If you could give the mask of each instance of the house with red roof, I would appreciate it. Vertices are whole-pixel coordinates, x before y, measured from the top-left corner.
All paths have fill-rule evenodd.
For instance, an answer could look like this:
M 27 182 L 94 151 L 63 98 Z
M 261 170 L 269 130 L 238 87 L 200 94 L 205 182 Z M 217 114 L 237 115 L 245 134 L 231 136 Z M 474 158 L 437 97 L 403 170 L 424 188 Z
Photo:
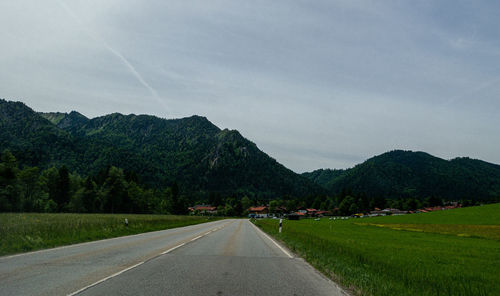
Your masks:
M 320 210 L 316 212 L 316 216 L 319 217 L 326 216 L 330 216 L 333 214 L 329 211 L 322 211 Z
M 306 217 L 306 213 L 304 213 L 299 211 L 297 212 L 291 214 L 293 214 L 300 217 L 301 218 L 302 218 Z
M 248 213 L 251 214 L 253 214 L 259 217 L 267 217 L 269 213 L 269 208 L 266 206 L 257 206 L 255 207 L 251 207 L 248 209 Z
M 316 215 L 316 211 L 317 212 L 319 211 L 315 209 L 308 209 L 310 208 L 306 209 L 306 213 L 308 216 L 312 216 L 311 217 Z

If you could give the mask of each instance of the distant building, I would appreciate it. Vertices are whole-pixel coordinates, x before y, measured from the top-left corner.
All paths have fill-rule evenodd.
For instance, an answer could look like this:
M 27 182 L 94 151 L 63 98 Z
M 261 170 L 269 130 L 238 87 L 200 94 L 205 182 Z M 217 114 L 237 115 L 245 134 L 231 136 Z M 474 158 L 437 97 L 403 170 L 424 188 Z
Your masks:
M 258 206 L 256 207 L 250 207 L 248 210 L 249 214 L 255 214 L 257 218 L 258 217 L 268 217 L 269 213 L 269 208 L 266 206 Z
M 387 209 L 370 211 L 370 216 L 376 216 L 393 215 L 401 215 L 408 214 L 408 211 L 403 211 L 396 208 L 385 208 Z
M 420 213 L 424 213 L 436 211 L 446 210 L 459 208 L 462 206 L 457 202 L 453 202 L 455 203 L 451 203 L 451 205 L 444 206 L 440 206 L 428 207 L 421 209 L 419 209 L 415 212 Z
M 196 205 L 193 207 L 189 207 L 188 209 L 191 213 L 208 214 L 217 214 L 217 207 L 209 205 Z
M 333 214 L 329 211 L 317 211 L 316 214 L 317 217 L 327 216 L 331 216 Z
M 315 209 L 306 209 L 306 214 L 311 217 L 315 217 L 317 212 L 319 211 Z
M 287 214 L 287 210 L 286 208 L 282 206 L 279 206 L 275 208 L 275 213 L 279 216 L 283 216 L 286 212 Z

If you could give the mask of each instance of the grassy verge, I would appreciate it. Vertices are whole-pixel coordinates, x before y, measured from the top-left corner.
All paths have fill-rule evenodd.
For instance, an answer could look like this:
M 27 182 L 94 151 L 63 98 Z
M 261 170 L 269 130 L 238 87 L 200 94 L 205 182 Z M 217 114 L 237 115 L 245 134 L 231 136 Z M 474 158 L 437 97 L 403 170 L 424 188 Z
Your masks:
M 497 277 L 500 272 L 500 249 L 499 220 L 500 204 L 486 206 L 414 215 L 343 220 L 320 220 L 283 221 L 283 233 L 277 233 L 279 223 L 275 220 L 260 220 L 255 223 L 265 231 L 283 242 L 292 250 L 302 256 L 319 270 L 330 276 L 357 294 L 366 295 L 500 295 L 500 282 Z
M 23 252 L 83 242 L 153 231 L 185 226 L 217 220 L 215 217 L 207 221 L 207 217 L 162 215 L 139 215 L 117 214 L 27 214 L 1 213 L 0 218 L 0 256 L 10 254 Z M 125 227 L 124 221 L 126 217 L 129 222 L 129 228 Z

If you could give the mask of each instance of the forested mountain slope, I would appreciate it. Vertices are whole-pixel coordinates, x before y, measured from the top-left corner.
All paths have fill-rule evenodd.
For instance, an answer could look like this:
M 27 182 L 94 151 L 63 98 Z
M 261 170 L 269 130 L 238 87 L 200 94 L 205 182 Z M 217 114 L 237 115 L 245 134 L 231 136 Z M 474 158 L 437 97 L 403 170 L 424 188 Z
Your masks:
M 321 170 L 302 174 L 328 190 L 333 194 L 337 194 L 343 191 L 365 194 L 369 197 L 399 198 L 404 197 L 424 198 L 432 196 L 449 200 L 469 199 L 474 200 L 494 200 L 500 198 L 500 166 L 482 161 L 468 158 L 458 158 L 451 160 L 445 160 L 423 152 L 417 152 L 396 150 L 376 156 L 353 168 L 341 171 Z
M 194 116 L 186 118 L 169 120 L 147 115 L 124 115 L 116 113 L 100 117 L 89 119 L 75 111 L 68 113 L 37 113 L 22 103 L 0 100 L 0 150 L 10 149 L 21 165 L 37 166 L 43 168 L 66 165 L 69 170 L 84 175 L 95 174 L 107 166 L 116 166 L 136 173 L 142 183 L 152 187 L 163 188 L 177 182 L 183 193 L 203 197 L 211 193 L 242 196 L 246 195 L 267 198 L 286 195 L 296 197 L 300 197 L 317 194 L 323 194 L 325 190 L 306 178 L 291 171 L 263 152 L 253 143 L 234 130 L 221 130 L 204 117 Z

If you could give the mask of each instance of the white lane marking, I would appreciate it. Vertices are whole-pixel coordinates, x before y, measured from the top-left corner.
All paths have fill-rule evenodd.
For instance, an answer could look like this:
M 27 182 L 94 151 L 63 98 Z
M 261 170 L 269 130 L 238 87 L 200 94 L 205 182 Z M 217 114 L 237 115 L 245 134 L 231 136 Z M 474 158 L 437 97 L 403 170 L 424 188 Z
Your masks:
M 123 273 L 139 266 L 143 264 L 145 262 L 141 262 L 134 265 L 124 269 L 112 275 L 102 279 L 79 290 L 72 293 L 68 294 L 68 296 L 72 296 L 80 293 L 86 290 L 103 282 L 119 275 Z
M 68 296 L 73 296 L 78 294 L 90 288 L 110 279 L 119 275 L 123 273 L 141 265 L 145 263 L 145 261 L 144 261 L 124 269 L 112 275 L 102 279 L 94 283 L 84 287 L 76 291 L 69 294 L 66 295 Z M 176 246 L 172 248 L 161 253 L 161 255 L 167 254 L 168 253 L 176 249 L 185 245 L 187 243 L 183 243 L 181 244 Z M 190 241 L 194 241 L 206 235 L 211 232 L 209 232 L 202 235 L 198 236 L 190 240 Z M 20 254 L 18 255 L 14 255 L 13 257 L 21 255 L 25 255 L 24 254 Z M 71 247 L 69 246 L 63 246 L 62 248 Z M 48 251 L 46 250 L 41 250 L 37 252 Z M 118 237 L 116 238 L 111 238 L 114 239 L 122 238 L 123 237 Z M 90 242 L 88 243 L 92 243 L 94 242 Z M 216 230 L 211 230 L 214 231 Z
M 290 258 L 293 258 L 293 256 L 289 253 L 274 240 L 259 228 L 254 224 L 250 222 L 248 223 L 250 223 L 259 231 L 267 238 L 272 242 L 284 253 Z
M 176 249 L 185 245 L 187 243 L 183 243 L 181 244 L 176 246 L 161 253 L 163 255 L 168 253 Z M 211 233 L 216 231 L 215 229 L 210 231 L 209 231 L 205 233 L 202 235 L 196 237 L 190 240 L 190 241 L 194 241 L 207 235 Z
M 145 263 L 145 260 L 134 265 L 124 269 L 116 273 L 102 279 L 94 283 L 84 287 L 78 290 L 66 295 L 69 296 L 73 296 L 78 294 L 90 288 L 110 279 L 139 266 Z M 23 255 L 30 254 L 47 251 L 66 248 L 76 246 L 74 245 L 70 245 L 66 246 L 62 246 L 57 248 L 41 250 L 28 253 L 14 255 L 6 257 L 1 258 L 1 259 L 20 256 Z M 185 245 L 187 243 L 183 243 L 161 253 L 161 255 L 166 254 L 172 251 Z M 190 241 L 194 241 L 206 235 L 212 231 L 209 232 L 194 238 Z M 100 241 L 94 241 L 78 244 L 80 245 L 85 244 L 89 244 L 98 242 Z M 124 237 L 115 237 L 117 238 L 105 239 L 107 240 L 111 240 L 123 238 Z M 143 233 L 138 235 L 148 234 L 147 233 Z M 159 230 L 154 232 L 160 232 Z
M 185 245 L 185 243 L 183 243 L 181 244 L 176 246 L 165 251 L 161 253 L 163 255 L 168 253 L 176 249 Z
M 202 226 L 205 222 L 200 224 L 190 225 L 181 227 L 161 230 L 154 231 L 135 234 L 105 239 L 86 242 L 78 243 L 46 249 L 39 250 L 6 256 L 0 256 L 0 260 L 9 259 L 22 256 L 32 255 L 40 253 L 54 251 L 68 248 L 72 248 L 82 246 L 99 243 L 112 241 L 114 240 L 125 239 L 133 237 L 139 237 L 151 235 L 162 232 L 171 231 L 175 234 L 179 232 L 178 230 L 183 231 L 183 227 L 189 228 L 198 226 Z M 220 221 L 207 222 L 205 224 L 212 223 L 218 223 L 224 220 Z
M 202 237 L 201 235 L 199 236 L 198 236 L 190 240 L 190 241 L 194 241 Z

